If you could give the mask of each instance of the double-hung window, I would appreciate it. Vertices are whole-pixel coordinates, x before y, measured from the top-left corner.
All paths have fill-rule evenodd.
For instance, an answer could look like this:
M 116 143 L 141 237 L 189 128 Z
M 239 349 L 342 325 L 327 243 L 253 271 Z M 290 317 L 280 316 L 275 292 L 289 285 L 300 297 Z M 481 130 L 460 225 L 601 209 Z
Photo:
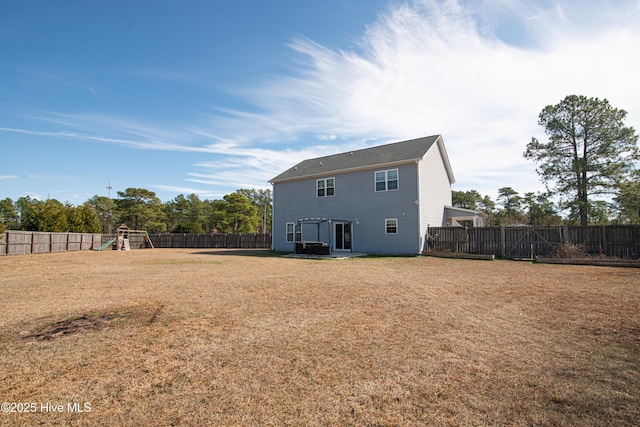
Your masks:
M 398 220 L 396 219 L 385 219 L 385 234 L 397 234 L 398 230 Z
M 398 169 L 389 169 L 391 170 L 379 171 L 375 171 L 375 192 L 386 191 L 397 190 L 399 181 L 398 176 Z
M 335 178 L 327 178 L 325 179 L 318 179 L 316 189 L 316 197 L 323 197 L 334 196 L 335 192 Z
M 301 223 L 296 223 L 290 222 L 286 224 L 286 242 L 298 242 L 302 240 L 301 231 Z

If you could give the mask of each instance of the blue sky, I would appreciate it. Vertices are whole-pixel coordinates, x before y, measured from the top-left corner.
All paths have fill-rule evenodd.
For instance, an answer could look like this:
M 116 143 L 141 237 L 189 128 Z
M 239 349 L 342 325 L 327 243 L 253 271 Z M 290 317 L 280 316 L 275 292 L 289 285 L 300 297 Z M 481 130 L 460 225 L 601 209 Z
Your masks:
M 627 124 L 640 130 L 640 0 L 445 0 L 385 1 L 380 0 L 166 1 L 18 1 L 0 0 L 0 198 L 53 198 L 79 205 L 95 195 L 107 195 L 110 181 L 112 197 L 129 187 L 152 189 L 164 203 L 181 194 L 195 193 L 204 199 L 217 199 L 240 188 L 270 188 L 268 180 L 303 159 L 434 134 L 443 135 L 456 178 L 455 190 L 476 190 L 495 198 L 498 188 L 510 186 L 521 193 L 544 190 L 531 163 L 521 157 L 531 137 L 545 138 L 536 118 L 544 106 L 557 103 L 569 93 L 609 99 L 613 106 L 628 111 Z

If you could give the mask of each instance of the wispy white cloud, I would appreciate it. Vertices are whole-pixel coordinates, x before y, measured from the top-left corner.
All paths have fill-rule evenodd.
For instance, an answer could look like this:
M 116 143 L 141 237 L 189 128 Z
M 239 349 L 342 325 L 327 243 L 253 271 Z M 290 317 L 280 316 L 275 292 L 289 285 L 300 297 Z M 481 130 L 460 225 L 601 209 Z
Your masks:
M 640 28 L 637 24 L 639 5 L 637 1 L 608 2 L 498 1 L 418 0 L 394 5 L 366 30 L 359 45 L 350 50 L 335 51 L 303 37 L 293 39 L 289 46 L 300 56 L 295 75 L 276 78 L 243 92 L 260 113 L 230 112 L 211 116 L 211 126 L 219 137 L 228 137 L 243 147 L 271 141 L 312 144 L 332 140 L 333 151 L 342 151 L 345 142 L 362 144 L 443 133 L 461 189 L 475 188 L 493 195 L 500 186 L 510 185 L 522 192 L 542 189 L 531 163 L 522 159 L 522 152 L 532 136 L 544 137 L 542 129 L 537 126 L 537 116 L 545 105 L 553 104 L 572 93 L 609 99 L 615 107 L 629 110 L 629 123 L 637 128 L 640 121 L 640 79 L 640 56 L 632 54 L 640 49 Z M 508 39 L 517 31 L 519 40 Z
M 0 180 L 10 180 L 17 179 L 20 178 L 16 175 L 0 175 Z
M 56 129 L 49 130 L 3 127 L 0 131 L 122 145 L 130 148 L 203 154 L 184 174 L 185 186 L 155 185 L 160 190 L 200 194 L 225 194 L 228 189 L 269 186 L 266 181 L 302 159 L 360 148 L 382 142 L 443 133 L 458 183 L 456 189 L 475 189 L 495 197 L 498 187 L 511 186 L 522 193 L 542 189 L 532 163 L 523 159 L 522 153 L 532 136 L 544 138 L 543 129 L 537 125 L 538 113 L 547 105 L 556 103 L 571 93 L 610 99 L 613 106 L 629 111 L 628 123 L 640 130 L 640 57 L 636 54 L 640 49 L 640 0 L 564 0 L 417 0 L 390 4 L 354 45 L 337 51 L 305 37 L 295 37 L 288 43 L 295 59 L 286 75 L 268 76 L 264 81 L 232 89 L 248 109 L 238 110 L 215 106 L 186 122 L 158 123 L 109 115 L 37 113 L 34 117 Z M 217 90 L 222 89 L 202 76 L 189 73 L 143 72 L 139 76 L 183 82 Z
M 98 93 L 96 86 L 86 81 L 73 73 L 53 72 L 41 69 L 34 69 L 17 66 L 8 66 L 13 72 L 27 76 L 36 81 L 52 83 L 76 90 L 81 91 L 85 90 L 97 97 Z
M 151 150 L 168 151 L 210 153 L 215 152 L 206 147 L 198 146 L 193 146 L 177 143 L 171 143 L 166 141 L 172 139 L 168 134 L 163 135 L 156 129 L 146 131 L 142 128 L 118 126 L 113 127 L 104 129 L 102 134 L 96 133 L 72 131 L 45 131 L 16 128 L 0 127 L 0 132 L 4 132 L 72 140 L 124 145 L 131 148 Z M 83 127 L 90 128 L 89 122 L 80 120 L 74 123 L 72 127 Z M 123 134 L 130 138 L 104 135 L 113 135 L 118 133 Z
M 223 197 L 226 193 L 224 192 L 205 190 L 201 188 L 197 188 L 184 186 L 178 186 L 162 185 L 161 184 L 149 186 L 156 190 L 160 190 L 176 194 L 195 194 L 202 199 L 218 199 Z
M 129 146 L 133 148 L 162 150 L 175 151 L 181 151 L 198 150 L 192 148 L 176 145 L 168 144 L 161 141 L 130 140 L 126 139 L 81 133 L 69 131 L 41 131 L 25 129 L 0 127 L 0 131 L 7 132 L 55 138 L 106 143 L 114 143 Z

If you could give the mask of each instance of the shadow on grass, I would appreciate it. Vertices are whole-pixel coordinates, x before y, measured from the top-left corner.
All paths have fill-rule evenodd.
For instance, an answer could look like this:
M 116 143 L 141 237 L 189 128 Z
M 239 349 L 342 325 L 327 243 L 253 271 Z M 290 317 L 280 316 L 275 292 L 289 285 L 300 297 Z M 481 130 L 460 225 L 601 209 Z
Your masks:
M 233 256 L 261 257 L 281 257 L 290 254 L 290 252 L 281 252 L 273 251 L 269 249 L 256 249 L 238 248 L 236 249 L 214 249 L 206 250 L 195 252 L 192 254 L 199 255 Z
M 416 258 L 420 256 L 421 255 L 409 254 L 367 254 L 360 257 L 363 258 Z
M 259 257 L 281 257 L 290 256 L 291 258 L 308 259 L 313 259 L 322 260 L 326 259 L 349 258 L 349 259 L 362 258 L 415 258 L 417 255 L 407 254 L 359 254 L 351 256 L 348 254 L 325 256 L 306 256 L 302 255 L 298 257 L 292 256 L 292 252 L 282 251 L 273 251 L 269 249 L 237 248 L 229 249 L 219 248 L 221 249 L 207 249 L 192 253 L 198 255 L 234 256 Z

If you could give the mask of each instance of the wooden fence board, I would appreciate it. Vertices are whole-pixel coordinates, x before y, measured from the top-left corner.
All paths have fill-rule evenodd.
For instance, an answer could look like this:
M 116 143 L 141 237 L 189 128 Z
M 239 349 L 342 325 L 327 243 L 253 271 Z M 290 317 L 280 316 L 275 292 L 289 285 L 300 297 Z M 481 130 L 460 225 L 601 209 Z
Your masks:
M 80 249 L 82 245 L 82 234 L 73 233 L 69 233 L 65 236 L 66 238 L 66 250 L 69 251 L 75 251 L 80 250 Z
M 203 233 L 199 234 L 181 233 L 164 233 L 162 234 L 149 234 L 150 238 L 155 248 L 271 248 L 271 234 L 265 233 Z M 103 240 L 109 239 L 106 235 Z
M 91 249 L 99 247 L 101 243 L 101 234 L 81 233 L 62 233 L 44 232 L 22 231 L 10 230 L 0 234 L 0 255 L 16 255 L 37 254 Z
M 470 232 L 469 239 L 469 246 L 468 253 L 475 254 L 481 254 L 499 256 L 501 255 L 500 234 L 500 228 L 496 227 L 485 227 L 481 228 L 473 228 L 468 231 Z
M 32 232 L 32 254 L 39 254 L 52 252 L 52 246 L 51 233 L 43 232 Z
M 6 251 L 7 255 L 16 255 L 31 254 L 32 252 L 31 248 L 32 242 L 33 237 L 32 232 L 16 231 L 6 231 L 6 235 L 7 249 Z
M 101 244 L 101 234 L 80 234 L 81 238 L 80 243 L 80 250 L 88 250 L 97 249 Z
M 541 227 L 487 227 L 466 229 L 462 228 L 428 228 L 427 250 L 440 252 L 445 251 L 460 253 L 494 255 L 506 258 L 522 258 L 547 257 L 554 256 L 561 244 L 568 243 L 582 246 L 588 255 L 602 255 L 619 258 L 638 259 L 640 252 L 640 226 L 635 226 Z

